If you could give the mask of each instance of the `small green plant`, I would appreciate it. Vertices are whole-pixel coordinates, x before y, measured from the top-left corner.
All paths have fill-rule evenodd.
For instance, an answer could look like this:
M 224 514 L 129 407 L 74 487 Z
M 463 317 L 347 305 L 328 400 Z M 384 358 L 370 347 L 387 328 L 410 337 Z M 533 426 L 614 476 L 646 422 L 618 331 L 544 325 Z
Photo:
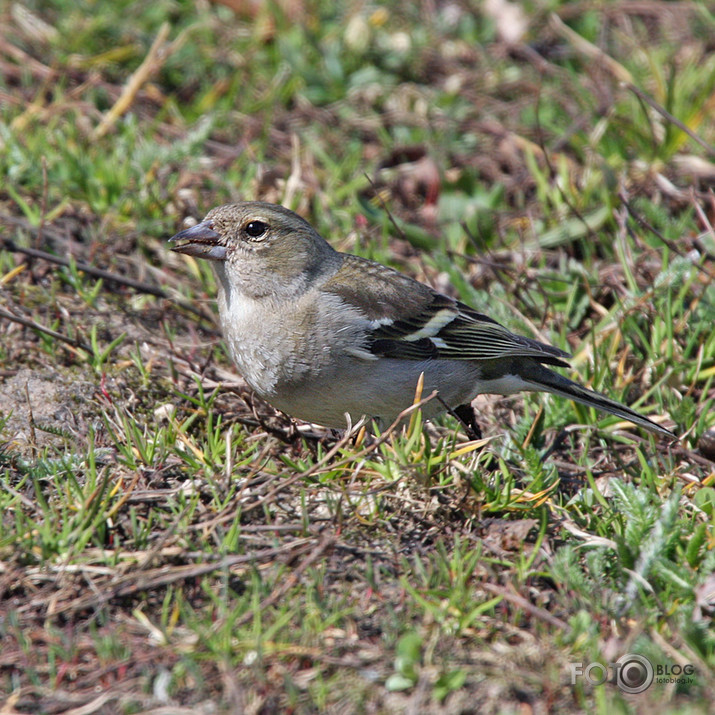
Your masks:
M 101 374 L 110 357 L 116 348 L 122 344 L 128 335 L 123 333 L 116 337 L 106 346 L 100 345 L 97 325 L 93 324 L 90 329 L 90 343 L 91 353 L 87 355 L 87 361 L 96 374 Z
M 416 632 L 412 631 L 401 636 L 396 645 L 394 664 L 394 672 L 387 680 L 385 684 L 386 688 L 391 691 L 407 690 L 415 685 L 419 676 L 419 666 L 421 661 L 422 647 L 422 640 Z
M 103 281 L 101 278 L 93 282 L 93 285 L 87 286 L 89 279 L 83 272 L 78 269 L 77 264 L 74 258 L 70 255 L 68 268 L 62 270 L 60 274 L 66 280 L 67 284 L 73 288 L 84 302 L 91 308 L 95 308 L 97 299 L 101 292 L 103 285 Z

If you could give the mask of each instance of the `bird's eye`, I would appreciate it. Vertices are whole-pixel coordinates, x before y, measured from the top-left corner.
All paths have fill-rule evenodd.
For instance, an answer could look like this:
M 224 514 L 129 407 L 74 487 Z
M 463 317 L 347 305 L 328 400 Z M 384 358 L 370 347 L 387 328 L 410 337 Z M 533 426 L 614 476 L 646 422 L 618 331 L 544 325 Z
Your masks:
M 245 232 L 252 238 L 260 238 L 266 232 L 268 228 L 267 224 L 261 221 L 250 221 L 245 227 Z

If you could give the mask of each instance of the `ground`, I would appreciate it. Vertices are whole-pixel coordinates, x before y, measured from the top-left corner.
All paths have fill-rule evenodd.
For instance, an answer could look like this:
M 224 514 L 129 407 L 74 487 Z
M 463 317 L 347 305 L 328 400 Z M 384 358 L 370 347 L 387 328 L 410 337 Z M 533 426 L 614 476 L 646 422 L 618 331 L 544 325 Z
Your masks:
M 295 713 L 710 712 L 715 679 L 715 431 L 715 199 L 715 126 L 715 19 L 705 3 L 445 3 L 353 4 L 337 11 L 330 3 L 58 2 L 0 7 L 0 515 L 0 695 L 5 713 Z M 572 352 L 570 376 L 647 414 L 679 436 L 673 443 L 566 401 L 542 396 L 479 397 L 475 405 L 483 439 L 471 441 L 452 417 L 424 423 L 419 414 L 382 434 L 343 433 L 294 422 L 251 394 L 231 364 L 221 340 L 211 268 L 168 251 L 166 239 L 217 204 L 248 198 L 279 202 L 301 213 L 337 248 L 384 262 L 476 307 L 516 331 Z M 624 657 L 649 659 L 654 682 L 635 695 L 612 666 L 603 685 L 584 675 L 591 663 L 612 664 Z

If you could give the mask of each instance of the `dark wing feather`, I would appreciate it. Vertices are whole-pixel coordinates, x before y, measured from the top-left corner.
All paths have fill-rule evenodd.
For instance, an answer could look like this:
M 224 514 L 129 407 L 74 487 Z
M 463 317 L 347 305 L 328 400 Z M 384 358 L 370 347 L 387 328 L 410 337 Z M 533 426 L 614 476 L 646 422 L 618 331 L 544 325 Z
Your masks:
M 442 339 L 446 345 L 440 352 L 442 357 L 456 359 L 492 360 L 510 357 L 532 357 L 540 362 L 557 366 L 568 366 L 563 359 L 571 357 L 568 353 L 560 349 L 527 337 L 514 334 L 489 317 L 479 313 L 463 303 L 457 302 L 459 313 L 455 320 L 443 328 L 435 337 Z
M 568 353 L 535 340 L 514 334 L 489 317 L 396 271 L 358 257 L 346 255 L 341 273 L 342 281 L 331 279 L 322 286 L 322 290 L 337 296 L 347 303 L 359 309 L 374 326 L 369 331 L 366 348 L 376 356 L 414 360 L 439 359 L 490 361 L 516 357 L 529 357 L 550 365 L 567 366 L 563 359 L 569 357 Z M 349 283 L 345 281 L 345 276 L 350 276 Z

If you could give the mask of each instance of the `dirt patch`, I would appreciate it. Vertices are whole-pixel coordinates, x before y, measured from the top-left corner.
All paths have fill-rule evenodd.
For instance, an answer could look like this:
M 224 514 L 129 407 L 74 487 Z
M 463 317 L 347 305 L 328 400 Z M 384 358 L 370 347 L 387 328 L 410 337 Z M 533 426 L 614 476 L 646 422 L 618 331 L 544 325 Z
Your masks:
M 4 425 L 0 431 L 0 439 L 25 456 L 34 448 L 41 448 L 49 446 L 60 446 L 65 438 L 85 432 L 89 404 L 95 393 L 96 385 L 86 381 L 74 381 L 56 371 L 48 370 L 35 370 L 23 368 L 0 384 L 0 414 Z

